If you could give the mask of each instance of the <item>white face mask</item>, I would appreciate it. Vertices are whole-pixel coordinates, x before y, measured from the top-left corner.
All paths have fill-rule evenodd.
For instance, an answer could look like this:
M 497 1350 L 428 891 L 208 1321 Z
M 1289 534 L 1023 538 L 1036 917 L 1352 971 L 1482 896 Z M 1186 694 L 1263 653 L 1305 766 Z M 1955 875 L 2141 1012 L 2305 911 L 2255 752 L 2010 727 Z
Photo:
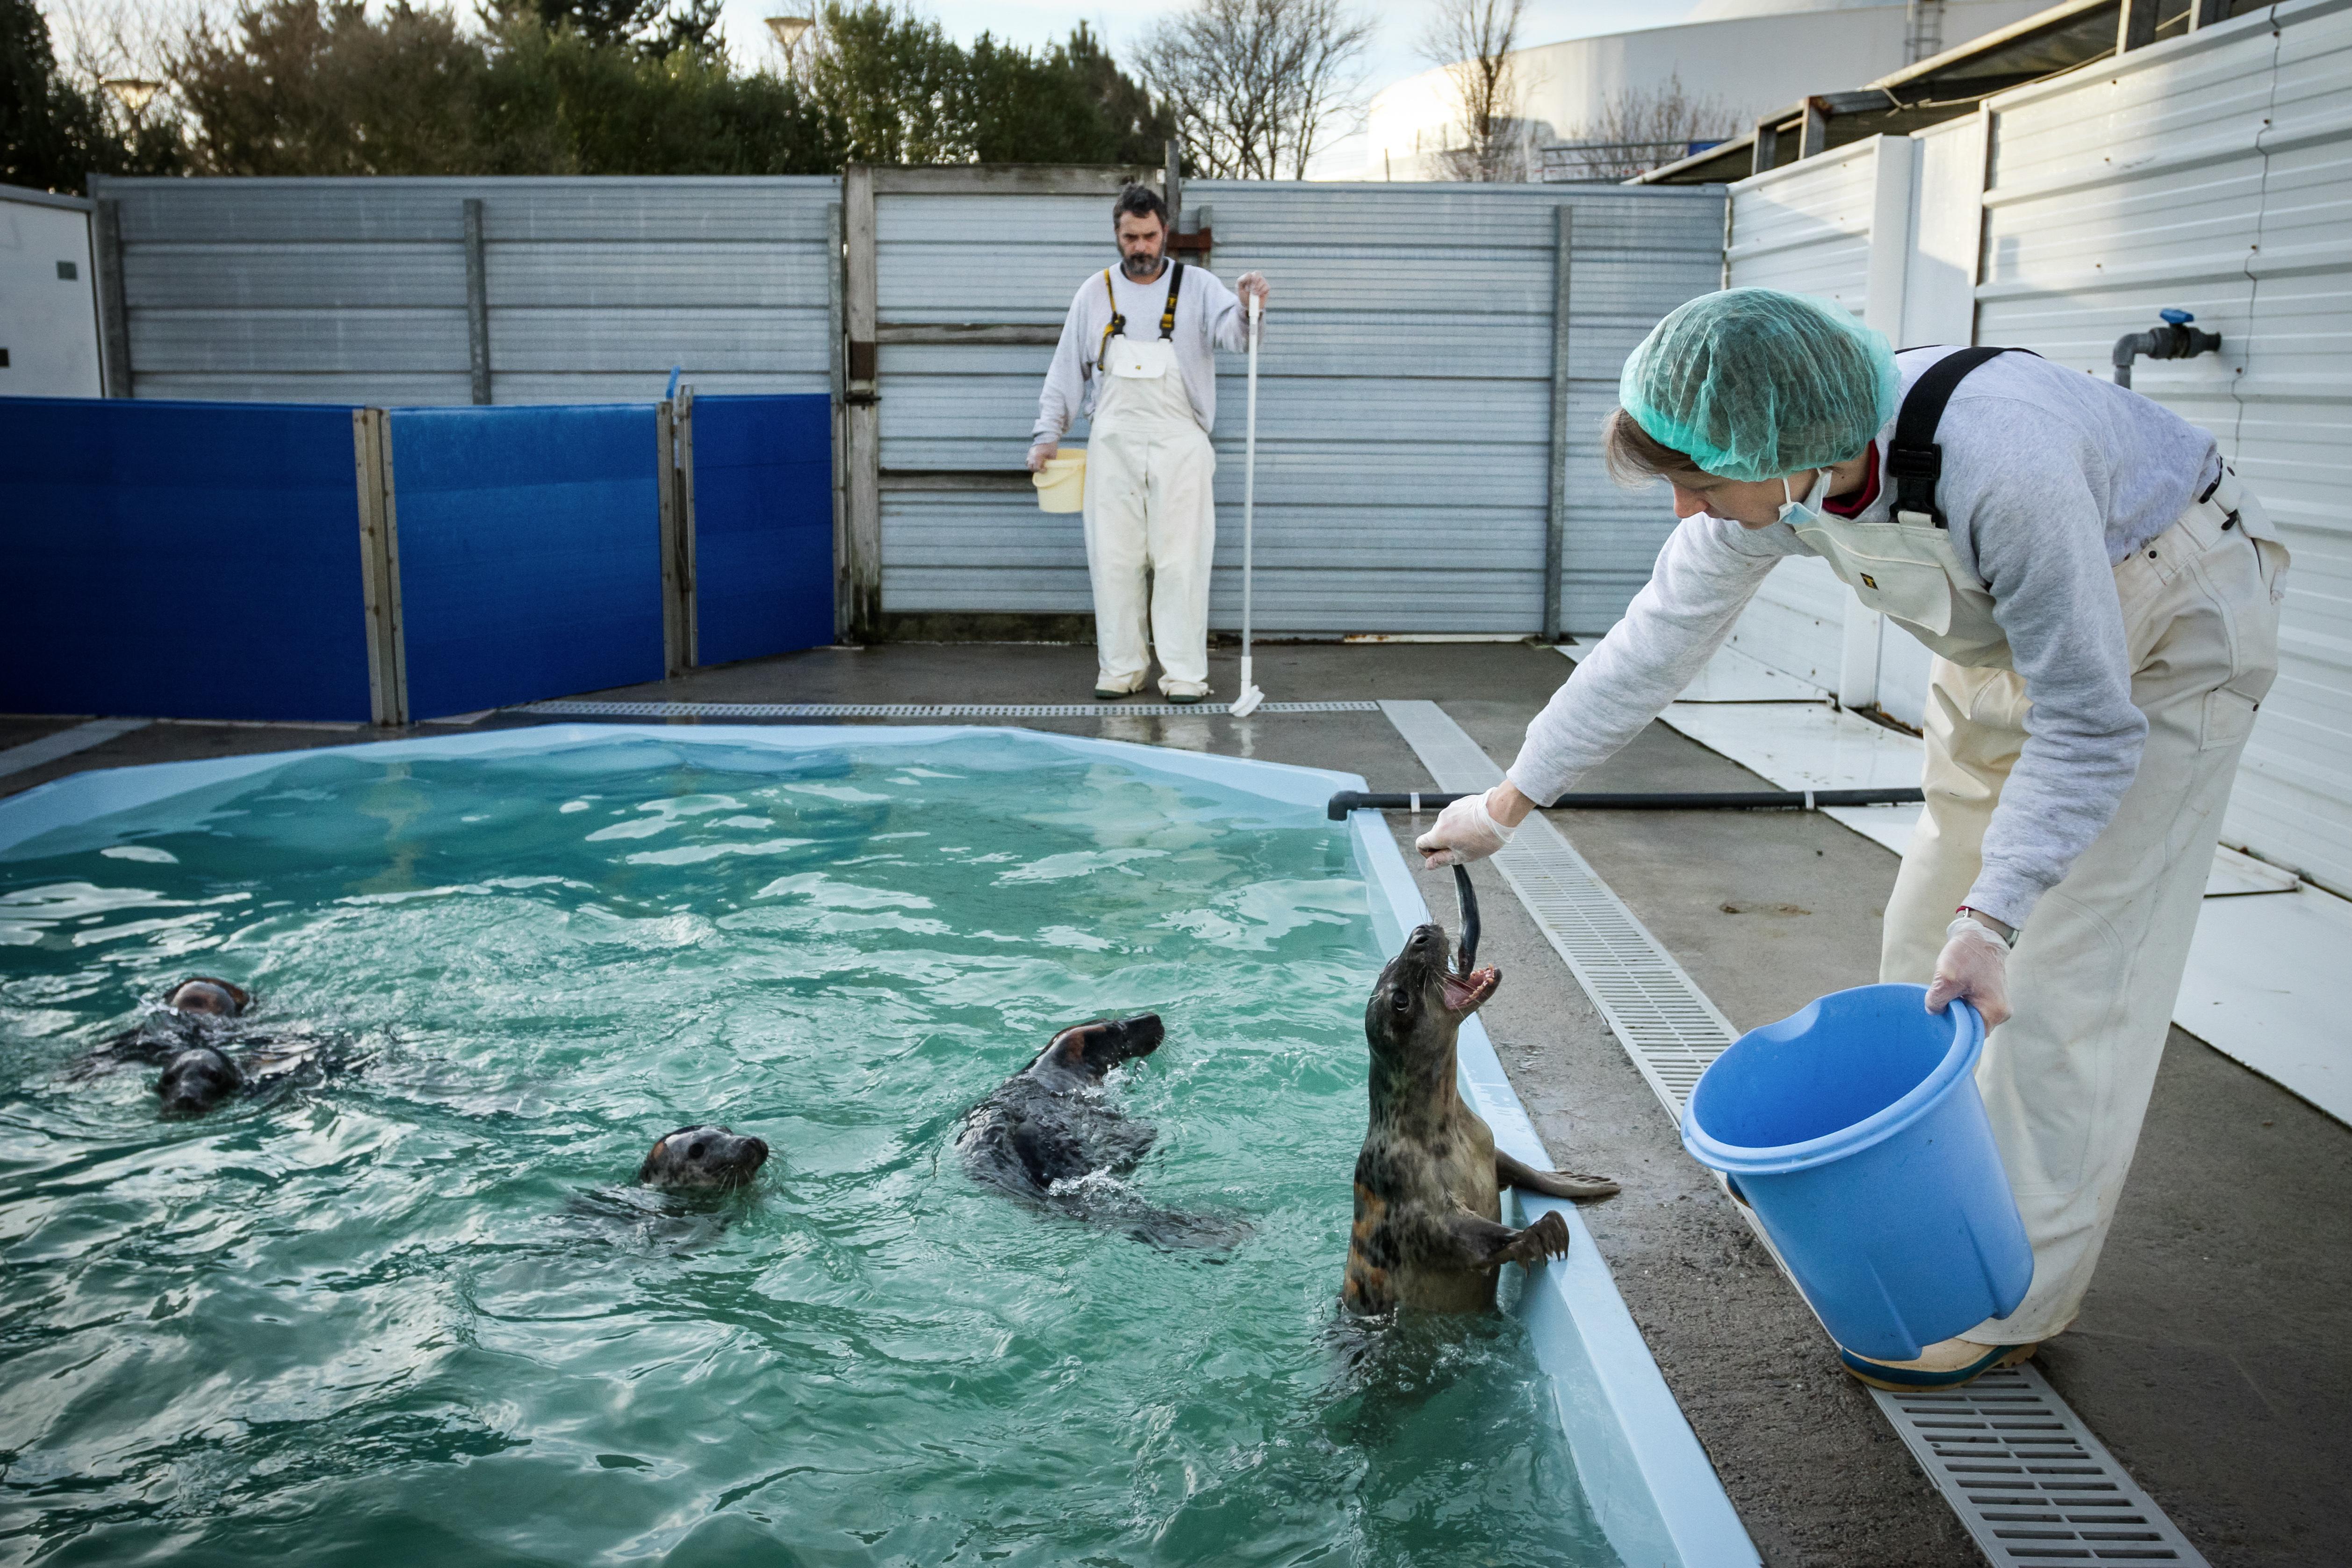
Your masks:
M 1815 482 L 1803 501 L 1797 501 L 1790 489 L 1787 477 L 1783 477 L 1784 501 L 1778 512 L 1778 521 L 1800 528 L 1819 522 L 1832 479 L 1831 469 L 1818 469 Z

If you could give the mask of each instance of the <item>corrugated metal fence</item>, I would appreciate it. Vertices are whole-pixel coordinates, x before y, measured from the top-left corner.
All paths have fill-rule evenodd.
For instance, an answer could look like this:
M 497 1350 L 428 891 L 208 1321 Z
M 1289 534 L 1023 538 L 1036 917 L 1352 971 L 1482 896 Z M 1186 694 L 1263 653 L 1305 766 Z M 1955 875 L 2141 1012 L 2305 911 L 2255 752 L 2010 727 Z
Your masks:
M 2137 368 L 2134 387 L 2214 432 L 2224 453 L 2263 498 L 2295 559 L 2282 611 L 2282 672 L 2244 753 L 2224 837 L 2352 892 L 2352 0 L 2297 0 L 1992 101 L 1977 321 L 1978 341 L 2030 347 L 2056 361 L 2104 374 L 2116 337 L 2152 325 L 2158 307 L 2183 306 L 2224 340 L 2220 354 Z
M 1256 616 L 1265 632 L 1534 633 L 1540 626 L 1554 470 L 1554 293 L 1563 233 L 1567 247 L 1560 615 L 1568 630 L 1605 628 L 1641 584 L 1673 519 L 1658 498 L 1617 491 L 1601 471 L 1597 437 L 1624 354 L 1664 312 L 1718 283 L 1722 198 L 1712 190 L 1293 184 L 1202 181 L 1183 187 L 1185 219 L 1210 231 L 1218 277 L 1264 270 L 1276 290 L 1260 362 Z M 1084 615 L 1091 605 L 1078 519 L 1040 514 L 1020 472 L 1043 369 L 1074 290 L 1110 258 L 1108 193 L 958 191 L 943 171 L 876 172 L 881 598 L 886 615 Z M 1212 624 L 1238 626 L 1245 358 L 1222 355 L 1218 420 L 1220 538 Z
M 1077 519 L 1040 513 L 1020 467 L 1043 374 L 1073 289 L 1110 256 L 1108 170 L 865 170 L 836 179 L 97 180 L 113 392 L 145 396 L 406 404 L 647 399 L 678 363 L 702 393 L 846 390 L 843 618 L 866 629 L 1003 630 L 1013 617 L 1083 616 L 1091 609 Z M 1603 629 L 1641 583 L 1672 519 L 1656 497 L 1619 492 L 1601 474 L 1596 437 L 1623 354 L 1661 314 L 1719 281 L 1723 196 L 1713 189 L 1194 183 L 1184 204 L 1212 233 L 1215 272 L 1267 271 L 1277 289 L 1262 364 L 1258 620 L 1265 631 L 1530 634 L 1539 630 L 1557 474 L 1561 626 Z M 1238 625 L 1243 358 L 1225 355 L 1220 389 L 1221 535 L 1213 622 Z M 1565 210 L 1568 318 L 1557 332 L 1553 300 Z M 1566 345 L 1558 458 L 1554 458 L 1554 339 Z M 851 353 L 836 371 L 828 317 L 837 310 Z M 844 222 L 845 270 L 827 267 L 833 222 Z
M 392 405 L 644 401 L 658 396 L 670 366 L 684 363 L 703 392 L 823 393 L 828 389 L 827 216 L 839 183 L 830 178 L 93 179 L 111 395 Z
M 1819 157 L 1733 186 L 1728 271 L 1733 283 L 1770 283 L 1832 297 L 1903 342 L 1969 342 L 2028 347 L 2056 362 L 2105 377 L 2115 340 L 2154 324 L 2159 308 L 2180 306 L 2224 339 L 2220 354 L 2137 367 L 2133 386 L 2205 427 L 2264 500 L 2295 557 L 2283 608 L 2282 671 L 2244 755 L 2223 839 L 2352 892 L 2352 0 L 2293 0 L 1990 100 L 1980 115 Z M 1842 584 L 1810 579 L 1784 566 L 1737 633 L 1748 650 L 1821 686 L 1913 719 L 1925 665 L 1902 636 L 1884 636 L 1873 680 L 1856 683 L 1859 606 Z M 1904 191 L 1907 217 L 1887 204 Z

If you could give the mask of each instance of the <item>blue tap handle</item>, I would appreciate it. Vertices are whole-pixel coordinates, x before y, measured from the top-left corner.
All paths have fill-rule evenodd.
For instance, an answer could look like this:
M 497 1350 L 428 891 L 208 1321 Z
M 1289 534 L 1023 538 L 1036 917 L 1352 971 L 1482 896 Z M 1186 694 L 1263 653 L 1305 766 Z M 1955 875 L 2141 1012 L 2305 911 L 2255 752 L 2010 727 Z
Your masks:
M 2166 308 L 2159 310 L 2159 317 L 2167 322 L 2177 326 L 2194 322 L 2194 313 L 2176 308 Z

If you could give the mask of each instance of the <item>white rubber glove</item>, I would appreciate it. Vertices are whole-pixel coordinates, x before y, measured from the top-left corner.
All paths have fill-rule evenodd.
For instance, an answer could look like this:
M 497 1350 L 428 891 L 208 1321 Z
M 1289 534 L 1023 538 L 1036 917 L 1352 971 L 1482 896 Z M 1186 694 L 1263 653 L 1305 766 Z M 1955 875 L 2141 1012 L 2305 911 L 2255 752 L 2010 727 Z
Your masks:
M 1044 441 L 1032 446 L 1027 458 L 1027 468 L 1032 473 L 1043 471 L 1047 462 L 1057 455 L 1058 446 L 1057 442 Z
M 1433 826 L 1416 840 L 1415 847 L 1425 856 L 1425 867 L 1434 868 L 1475 861 L 1492 856 L 1507 843 L 1515 829 L 1496 819 L 1488 805 L 1492 790 L 1486 795 L 1465 795 L 1444 808 Z
M 1959 915 L 1947 928 L 1948 941 L 1937 960 L 1933 979 L 1925 997 L 1928 1012 L 1940 1012 L 1955 998 L 1966 998 L 1980 1014 L 1988 1031 L 2011 1017 L 2006 970 L 2009 947 L 1999 935 L 1969 914 Z

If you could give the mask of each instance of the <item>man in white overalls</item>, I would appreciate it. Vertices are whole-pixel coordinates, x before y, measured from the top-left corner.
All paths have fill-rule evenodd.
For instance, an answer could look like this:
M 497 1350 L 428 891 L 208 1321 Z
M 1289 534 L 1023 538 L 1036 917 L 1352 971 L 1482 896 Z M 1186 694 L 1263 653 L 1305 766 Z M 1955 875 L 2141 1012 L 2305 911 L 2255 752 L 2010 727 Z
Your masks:
M 1881 981 L 1927 984 L 1930 1010 L 1966 996 L 1992 1027 L 1977 1076 L 2035 1258 L 2032 1285 L 2018 1309 L 1896 1363 L 1841 1352 L 1850 1373 L 1882 1388 L 1949 1387 L 2023 1358 L 2076 1318 L 2113 1215 L 2149 1098 L 2238 758 L 2276 670 L 2279 583 L 2288 560 L 2259 503 L 2222 462 L 2211 436 L 2138 395 L 2019 350 L 1923 348 L 1898 354 L 1837 307 L 1774 290 L 1745 288 L 1701 297 L 1667 317 L 1626 363 L 1607 438 L 1611 466 L 1621 477 L 1666 477 L 1681 522 L 1627 613 L 1532 723 L 1506 784 L 1448 807 L 1420 845 L 1433 865 L 1493 854 L 1534 805 L 1553 800 L 1634 735 L 1699 673 L 1774 563 L 1790 554 L 1821 556 L 1859 596 L 1936 652 L 1925 720 L 1927 805 L 1885 914 Z
M 1268 294 L 1265 279 L 1254 271 L 1238 279 L 1238 295 L 1203 268 L 1165 262 L 1168 215 L 1161 198 L 1147 187 L 1129 185 L 1118 197 L 1113 216 L 1121 265 L 1089 278 L 1076 291 L 1043 390 L 1027 466 L 1041 470 L 1081 409 L 1091 417 L 1082 508 L 1097 624 L 1097 698 L 1118 699 L 1142 689 L 1155 648 L 1163 670 L 1160 689 L 1174 703 L 1195 703 L 1208 695 L 1206 626 L 1215 530 L 1213 493 L 1214 350 L 1244 348 L 1244 298 Z

